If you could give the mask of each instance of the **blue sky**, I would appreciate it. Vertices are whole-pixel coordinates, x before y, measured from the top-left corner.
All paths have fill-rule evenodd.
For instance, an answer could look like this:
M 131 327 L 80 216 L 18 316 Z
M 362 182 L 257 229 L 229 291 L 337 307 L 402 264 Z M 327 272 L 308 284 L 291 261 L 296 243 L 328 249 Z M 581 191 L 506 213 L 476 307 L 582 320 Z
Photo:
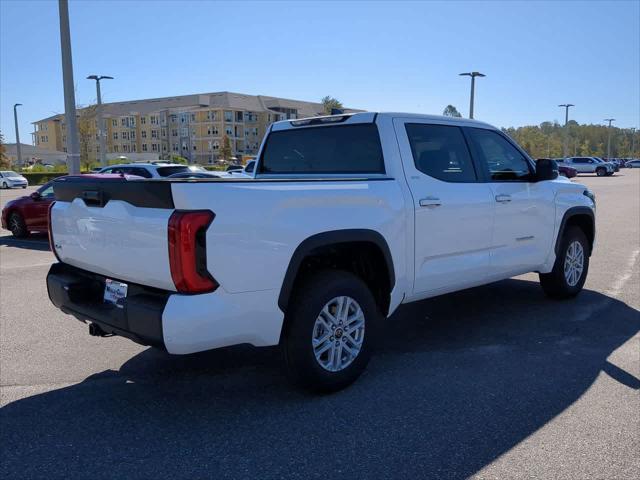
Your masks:
M 84 78 L 91 73 L 112 75 L 117 79 L 103 83 L 104 102 L 227 90 L 315 101 L 328 94 L 337 97 L 347 106 L 372 110 L 441 113 L 446 104 L 453 104 L 466 116 L 468 112 L 469 80 L 457 74 L 476 69 L 488 75 L 477 83 L 475 117 L 498 126 L 517 126 L 564 119 L 558 103 L 575 103 L 570 116 L 581 123 L 602 123 L 603 118 L 614 117 L 620 127 L 640 127 L 640 1 L 439 2 L 228 2 L 70 1 L 71 30 L 77 105 L 95 102 L 95 83 Z M 57 1 L 0 0 L 0 127 L 7 141 L 15 140 L 12 107 L 16 101 L 25 105 L 19 109 L 22 141 L 30 144 L 30 122 L 64 110 L 61 68 Z

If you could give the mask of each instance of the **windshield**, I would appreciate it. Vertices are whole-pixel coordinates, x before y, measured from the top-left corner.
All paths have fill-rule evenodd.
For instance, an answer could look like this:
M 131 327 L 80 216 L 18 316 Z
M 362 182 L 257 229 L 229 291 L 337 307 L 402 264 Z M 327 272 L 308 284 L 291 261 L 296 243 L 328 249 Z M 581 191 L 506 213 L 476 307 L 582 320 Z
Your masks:
M 21 176 L 17 173 L 12 171 L 4 171 L 0 172 L 5 177 L 19 177 Z
M 176 173 L 188 172 L 191 171 L 189 166 L 171 166 L 169 167 L 161 167 L 157 169 L 157 173 L 162 177 L 167 177 Z

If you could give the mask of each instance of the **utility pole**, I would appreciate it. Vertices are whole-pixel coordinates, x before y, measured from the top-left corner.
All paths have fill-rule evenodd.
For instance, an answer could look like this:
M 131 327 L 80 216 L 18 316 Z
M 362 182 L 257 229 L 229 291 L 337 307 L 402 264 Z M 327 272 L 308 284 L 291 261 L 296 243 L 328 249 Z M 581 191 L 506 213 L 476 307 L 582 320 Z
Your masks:
M 17 107 L 23 105 L 19 103 L 15 103 L 13 108 L 14 110 L 15 133 L 16 140 L 17 154 L 18 165 L 22 168 L 22 162 L 21 147 L 19 135 L 19 128 L 17 112 Z
M 114 79 L 110 76 L 91 75 L 86 78 L 91 79 L 96 81 L 97 103 L 97 109 L 96 116 L 98 128 L 100 155 L 100 163 L 102 167 L 107 167 L 106 154 L 106 133 L 102 115 L 102 104 L 101 97 L 100 80 L 107 79 Z
M 565 122 L 564 127 L 565 131 L 563 147 L 563 154 L 565 158 L 568 157 L 568 112 L 570 107 L 575 106 L 574 104 L 562 104 L 557 106 L 566 108 L 565 109 Z
M 65 109 L 65 115 L 67 131 L 67 162 L 69 174 L 80 174 L 80 159 L 76 112 L 76 108 L 73 75 L 71 45 L 68 8 L 68 0 L 59 0 L 59 16 L 63 78 Z
M 611 157 L 611 126 L 613 121 L 614 123 L 615 119 L 614 118 L 610 118 L 608 119 L 604 119 L 605 122 L 608 122 L 608 134 L 607 155 L 607 161 L 610 161 Z
M 476 71 L 473 72 L 459 73 L 460 76 L 470 76 L 471 78 L 470 106 L 469 113 L 469 118 L 472 119 L 474 118 L 474 104 L 475 82 L 475 77 L 485 77 L 486 75 Z

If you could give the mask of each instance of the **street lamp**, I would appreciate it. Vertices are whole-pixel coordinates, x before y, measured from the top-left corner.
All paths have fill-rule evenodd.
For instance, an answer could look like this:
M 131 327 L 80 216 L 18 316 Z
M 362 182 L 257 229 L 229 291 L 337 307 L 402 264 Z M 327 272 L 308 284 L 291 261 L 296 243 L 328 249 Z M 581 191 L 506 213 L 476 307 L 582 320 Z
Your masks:
M 106 157 L 106 133 L 104 130 L 104 123 L 102 117 L 102 108 L 100 84 L 100 80 L 107 79 L 114 79 L 110 76 L 91 75 L 87 77 L 87 79 L 96 80 L 97 101 L 97 109 L 96 113 L 98 128 L 100 155 L 100 163 L 102 167 L 107 166 Z
M 564 126 L 565 130 L 565 135 L 563 147 L 563 154 L 565 158 L 568 156 L 568 112 L 570 107 L 575 106 L 574 104 L 560 104 L 559 107 L 564 107 L 565 109 L 565 122 Z
M 18 165 L 22 167 L 21 144 L 20 145 L 19 130 L 17 112 L 17 107 L 23 105 L 19 103 L 15 103 L 13 108 L 14 110 L 15 133 L 16 140 L 17 154 Z
M 614 118 L 607 118 L 609 119 L 604 119 L 605 122 L 608 122 L 608 134 L 607 155 L 607 161 L 610 161 L 611 155 L 610 146 L 611 148 L 611 130 L 612 122 L 616 121 L 615 120 Z
M 474 102 L 475 80 L 476 77 L 485 77 L 486 75 L 476 71 L 473 72 L 459 73 L 460 76 L 471 76 L 471 86 L 470 101 L 469 118 L 472 119 L 474 118 Z

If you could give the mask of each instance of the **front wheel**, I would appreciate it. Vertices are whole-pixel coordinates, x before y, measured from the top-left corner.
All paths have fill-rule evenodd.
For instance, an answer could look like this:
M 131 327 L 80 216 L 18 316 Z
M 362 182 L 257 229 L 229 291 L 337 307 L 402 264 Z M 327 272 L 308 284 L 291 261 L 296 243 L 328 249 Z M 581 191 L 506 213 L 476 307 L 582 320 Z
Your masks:
M 2 185 L 2 189 L 7 189 L 9 188 L 7 183 L 5 182 L 3 182 Z
M 583 288 L 588 273 L 590 246 L 585 234 L 579 227 L 571 226 L 564 233 L 558 254 L 553 269 L 550 273 L 539 275 L 541 285 L 546 295 L 553 298 L 564 299 L 576 296 Z
M 600 176 L 605 176 L 606 174 L 607 173 L 605 168 L 599 167 L 601 168 L 597 168 L 596 171 L 597 176 L 602 177 Z
M 381 315 L 371 291 L 359 277 L 344 271 L 322 271 L 310 277 L 299 286 L 288 311 L 282 346 L 287 373 L 292 383 L 307 389 L 323 392 L 337 391 L 353 383 L 361 374 L 368 364 L 377 331 L 381 322 Z
M 27 237 L 29 233 L 26 226 L 25 221 L 19 213 L 14 212 L 10 215 L 8 223 L 9 225 L 9 229 L 12 233 L 14 237 L 18 238 L 22 238 Z

